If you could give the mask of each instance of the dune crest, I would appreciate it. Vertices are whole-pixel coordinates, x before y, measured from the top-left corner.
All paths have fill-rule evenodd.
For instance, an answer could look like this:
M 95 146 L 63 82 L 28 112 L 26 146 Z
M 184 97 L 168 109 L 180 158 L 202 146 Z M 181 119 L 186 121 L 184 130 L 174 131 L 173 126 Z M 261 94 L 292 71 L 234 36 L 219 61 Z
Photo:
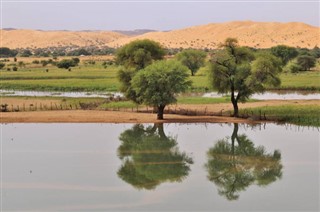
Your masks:
M 48 31 L 26 30 L 2 30 L 2 45 L 11 48 L 38 48 L 76 45 L 77 46 L 101 46 L 120 47 L 134 40 L 141 39 L 151 39 L 160 42 L 164 47 L 171 48 L 206 48 L 210 49 L 215 48 L 228 37 L 236 37 L 239 41 L 240 45 L 258 48 L 268 48 L 282 44 L 295 47 L 312 48 L 320 43 L 320 28 L 297 22 L 281 23 L 275 22 L 233 21 L 235 22 L 218 23 L 214 23 L 165 32 L 150 32 L 136 36 L 129 36 L 115 32 L 109 31 Z

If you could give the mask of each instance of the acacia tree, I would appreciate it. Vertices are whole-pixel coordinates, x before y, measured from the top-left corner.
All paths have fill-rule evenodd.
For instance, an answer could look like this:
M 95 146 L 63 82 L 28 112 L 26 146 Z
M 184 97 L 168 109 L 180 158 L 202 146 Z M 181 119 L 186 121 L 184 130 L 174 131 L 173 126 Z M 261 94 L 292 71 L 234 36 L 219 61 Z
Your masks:
M 181 63 L 189 68 L 191 72 L 191 74 L 193 77 L 198 70 L 201 67 L 205 64 L 206 54 L 206 53 L 200 50 L 188 49 L 186 50 L 184 50 L 177 54 L 177 58 Z
M 140 71 L 133 77 L 132 82 L 132 88 L 136 95 L 138 102 L 144 103 L 152 106 L 157 108 L 157 119 L 163 119 L 163 115 L 166 105 L 177 102 L 175 94 L 185 91 L 191 84 L 191 82 L 188 78 L 188 69 L 180 63 L 176 61 L 173 60 L 169 61 L 159 61 L 155 62 L 144 69 Z
M 316 58 L 312 56 L 308 55 L 301 55 L 297 57 L 297 64 L 305 71 L 310 70 L 311 68 L 316 66 Z
M 146 40 L 140 40 L 134 41 L 124 46 L 117 51 L 116 56 L 116 60 L 115 58 L 116 63 L 123 66 L 123 68 L 119 70 L 118 75 L 119 80 L 121 84 L 120 90 L 124 93 L 127 98 L 137 103 L 142 103 L 138 101 L 137 96 L 131 85 L 131 81 L 135 74 L 140 70 L 151 64 L 154 61 L 163 59 L 164 54 L 164 50 L 159 43 L 150 40 L 144 39 Z
M 298 50 L 297 52 L 296 48 L 287 46 L 285 45 L 279 45 L 271 48 L 271 53 L 277 57 L 281 58 L 283 65 L 285 65 L 289 62 L 288 61 L 298 56 Z
M 144 68 L 148 65 L 149 65 L 155 60 L 159 60 L 163 59 L 165 53 L 163 48 L 162 48 L 160 44 L 154 41 L 146 39 L 142 40 L 139 40 L 133 41 L 119 49 L 116 54 L 116 62 L 117 64 L 125 66 L 127 68 L 135 68 L 133 69 L 139 70 Z
M 280 80 L 277 75 L 281 72 L 281 60 L 270 54 L 259 54 L 256 59 L 248 48 L 240 47 L 237 40 L 233 38 L 228 38 L 222 46 L 223 48 L 211 57 L 211 65 L 209 79 L 211 85 L 221 93 L 231 93 L 231 100 L 234 110 L 234 117 L 238 117 L 239 113 L 238 102 L 245 102 L 254 92 L 263 92 L 266 85 L 276 86 L 280 86 Z

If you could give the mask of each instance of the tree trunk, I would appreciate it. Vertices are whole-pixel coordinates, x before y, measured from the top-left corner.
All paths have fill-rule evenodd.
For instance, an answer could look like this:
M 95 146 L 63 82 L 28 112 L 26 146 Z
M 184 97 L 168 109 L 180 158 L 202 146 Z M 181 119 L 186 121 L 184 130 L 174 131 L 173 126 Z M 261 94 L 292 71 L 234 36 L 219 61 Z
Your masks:
M 158 107 L 157 116 L 158 121 L 159 120 L 163 120 L 163 117 L 165 105 L 159 105 Z
M 233 105 L 234 111 L 233 117 L 234 115 L 234 117 L 238 117 L 239 116 L 238 111 L 239 111 L 238 106 L 238 101 L 235 97 L 234 95 L 234 91 L 232 91 L 231 94 L 231 101 Z

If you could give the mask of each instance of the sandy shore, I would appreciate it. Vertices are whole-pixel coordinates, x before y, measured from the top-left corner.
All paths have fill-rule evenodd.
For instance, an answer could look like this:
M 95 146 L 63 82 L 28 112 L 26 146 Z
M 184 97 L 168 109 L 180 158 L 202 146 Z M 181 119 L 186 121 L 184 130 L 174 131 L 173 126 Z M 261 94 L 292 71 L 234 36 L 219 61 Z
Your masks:
M 167 114 L 164 115 L 164 120 L 156 120 L 156 114 L 146 113 L 129 112 L 113 111 L 98 111 L 94 110 L 90 111 L 78 110 L 69 110 L 65 111 L 45 111 L 23 112 L 17 112 L 1 113 L 0 116 L 1 123 L 205 123 L 203 122 L 212 123 L 257 123 L 246 119 L 240 119 L 231 117 L 209 116 L 187 116 Z
M 211 116 L 190 116 L 167 114 L 164 115 L 164 120 L 156 120 L 156 114 L 136 112 L 110 111 L 88 110 L 58 110 L 56 111 L 42 111 L 20 112 L 14 112 L 0 113 L 0 122 L 3 123 L 175 123 L 195 123 L 193 122 L 202 123 L 206 122 L 211 123 L 255 123 L 254 121 L 246 119 L 239 119 L 231 117 Z M 204 111 L 218 113 L 222 111 L 227 111 L 232 110 L 232 105 L 229 103 L 222 103 L 218 104 L 182 104 L 167 106 L 172 110 L 181 110 Z M 240 109 L 268 106 L 293 105 L 320 105 L 320 100 L 271 100 L 269 101 L 265 101 L 251 102 L 239 105 Z M 35 103 L 34 99 L 8 98 L 2 98 L 0 102 L 15 105 Z M 56 101 L 43 99 L 37 99 L 36 103 L 49 104 Z

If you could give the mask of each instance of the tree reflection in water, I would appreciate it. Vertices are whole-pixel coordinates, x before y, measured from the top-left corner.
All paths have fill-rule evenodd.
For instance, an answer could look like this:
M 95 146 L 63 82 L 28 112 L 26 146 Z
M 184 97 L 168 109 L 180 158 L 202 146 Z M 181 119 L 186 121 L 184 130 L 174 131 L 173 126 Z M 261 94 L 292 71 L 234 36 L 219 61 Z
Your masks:
M 208 179 L 213 182 L 218 186 L 218 191 L 220 195 L 224 196 L 229 200 L 235 200 L 239 198 L 239 193 L 246 190 L 247 187 L 253 184 L 257 184 L 259 186 L 266 186 L 278 179 L 281 179 L 282 174 L 281 155 L 280 151 L 276 150 L 272 153 L 266 153 L 264 146 L 259 146 L 255 147 L 253 142 L 247 138 L 246 134 L 238 135 L 238 124 L 235 123 L 233 132 L 231 138 L 225 138 L 218 141 L 207 153 L 208 161 L 205 165 L 208 172 Z M 231 143 L 229 143 L 229 139 L 231 139 Z
M 118 156 L 123 162 L 117 174 L 121 179 L 139 189 L 154 189 L 163 182 L 180 182 L 188 176 L 190 169 L 190 165 L 193 161 L 186 153 L 180 152 L 178 149 L 176 139 L 165 135 L 163 128 L 163 124 L 156 124 L 152 127 L 144 127 L 143 125 L 137 124 L 131 129 L 124 131 L 119 138 L 122 143 L 118 149 Z

